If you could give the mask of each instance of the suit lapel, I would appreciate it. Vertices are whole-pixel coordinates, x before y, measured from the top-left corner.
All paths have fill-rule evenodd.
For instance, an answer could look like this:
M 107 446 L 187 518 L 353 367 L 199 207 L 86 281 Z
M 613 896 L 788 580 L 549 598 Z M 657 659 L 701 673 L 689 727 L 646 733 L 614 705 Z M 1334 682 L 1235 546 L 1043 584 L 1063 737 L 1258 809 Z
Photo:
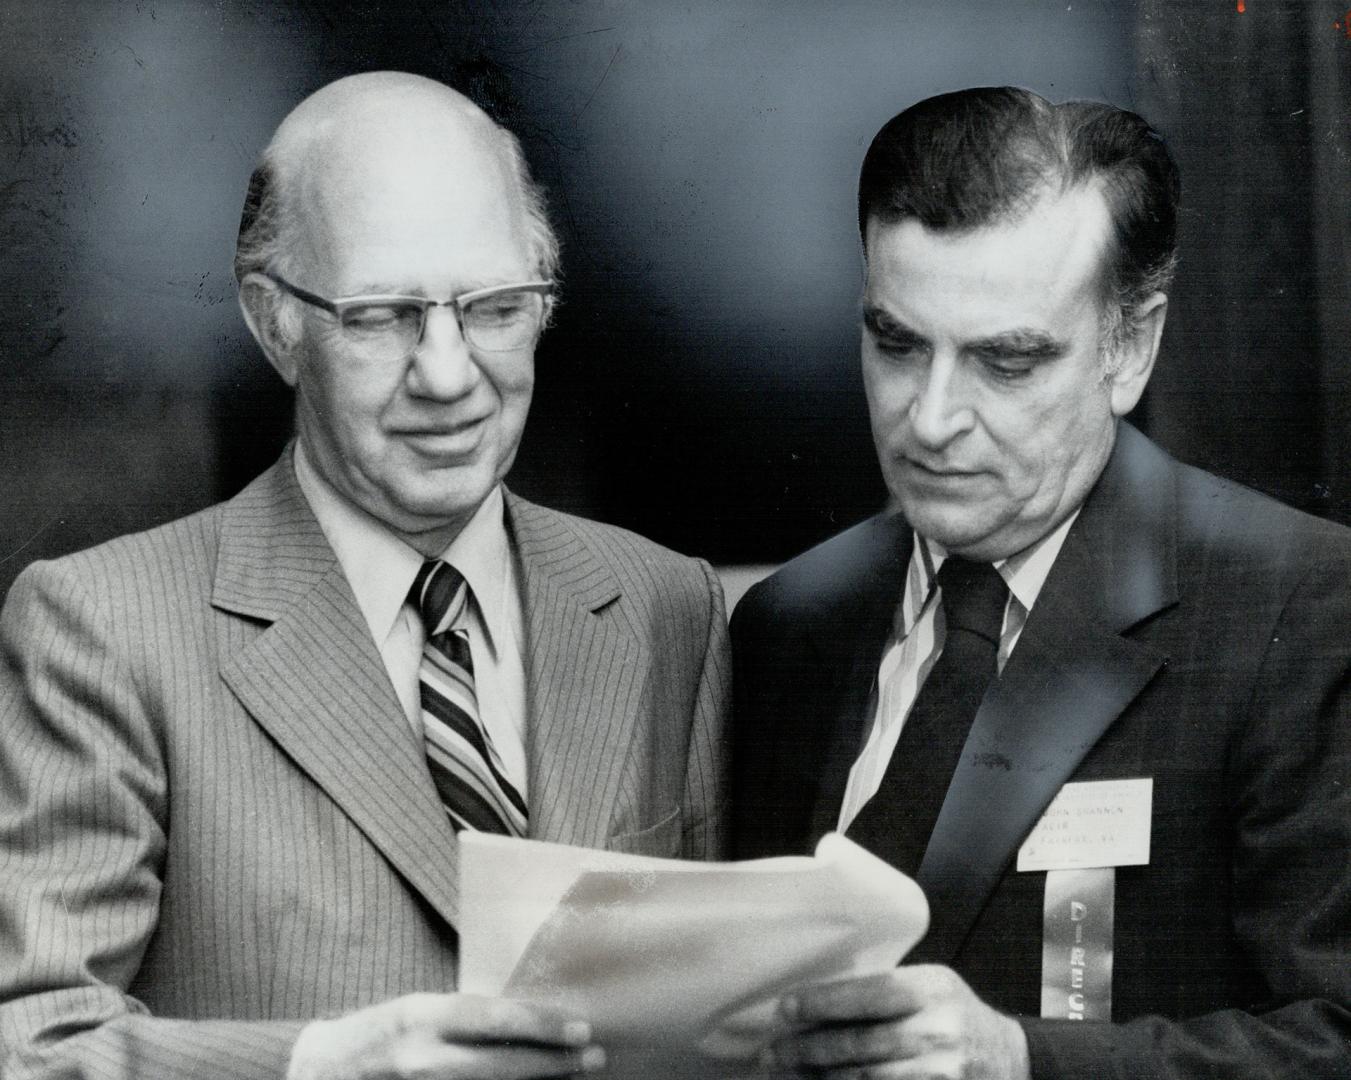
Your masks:
M 863 572 L 850 576 L 851 590 L 838 598 L 838 607 L 827 611 L 822 628 L 813 637 L 822 659 L 821 700 L 834 703 L 831 727 L 824 763 L 805 759 L 800 766 L 809 773 L 808 791 L 819 784 L 812 820 L 812 846 L 825 833 L 836 829 L 849 774 L 862 746 L 875 697 L 879 665 L 900 600 L 914 536 L 899 514 L 874 517 L 863 535 L 859 561 Z
M 1176 601 L 1174 489 L 1170 460 L 1130 426 L 1122 423 L 1111 459 L 1065 542 L 1003 675 L 991 686 L 977 714 L 917 876 L 930 901 L 933 925 L 913 960 L 950 962 L 1031 826 L 1104 732 L 1153 677 L 1167 658 L 1158 651 L 1122 635 L 1133 626 Z
M 527 745 L 531 837 L 597 848 L 605 845 L 619 797 L 624 764 L 637 720 L 649 665 L 649 647 L 613 605 L 622 592 L 610 564 L 570 519 L 507 493 L 507 516 L 519 562 L 527 635 L 527 698 L 530 703 Z
M 222 677 L 249 713 L 388 858 L 397 871 L 452 925 L 456 919 L 457 893 L 455 838 L 428 775 L 421 744 L 404 715 L 367 626 L 339 564 L 297 485 L 289 454 L 224 508 L 220 551 L 213 597 L 215 607 L 271 624 L 223 666 Z

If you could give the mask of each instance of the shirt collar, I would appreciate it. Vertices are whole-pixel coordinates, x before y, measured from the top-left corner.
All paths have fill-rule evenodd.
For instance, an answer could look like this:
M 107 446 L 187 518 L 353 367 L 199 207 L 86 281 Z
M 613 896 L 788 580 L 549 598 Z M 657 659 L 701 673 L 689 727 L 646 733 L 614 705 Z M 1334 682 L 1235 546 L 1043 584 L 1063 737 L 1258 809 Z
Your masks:
M 378 647 L 384 645 L 394 627 L 424 557 L 376 519 L 351 503 L 320 475 L 309 461 L 299 440 L 294 449 L 294 464 L 298 483 L 337 558 Z M 478 604 L 491 643 L 501 640 L 505 615 L 505 597 L 511 556 L 504 518 L 504 501 L 500 484 L 495 487 L 440 557 L 464 575 Z
M 1011 593 L 1022 605 L 1025 610 L 1030 613 L 1060 552 L 1068 532 L 1079 515 L 1081 507 L 1076 509 L 1056 529 L 1022 551 L 994 565 L 1005 581 Z
M 1072 513 L 1053 531 L 1014 555 L 993 564 L 1004 580 L 1011 594 L 1026 612 L 1030 613 L 1070 530 L 1082 507 Z M 949 555 L 941 544 L 917 534 L 907 574 L 905 595 L 900 612 L 902 624 L 898 629 L 907 635 L 927 604 L 936 585 L 937 571 Z
M 491 491 L 466 525 L 441 554 L 441 559 L 452 565 L 465 577 L 482 615 L 491 647 L 496 648 L 506 632 L 508 585 L 511 576 L 512 554 L 505 523 L 505 503 L 502 488 L 499 483 Z

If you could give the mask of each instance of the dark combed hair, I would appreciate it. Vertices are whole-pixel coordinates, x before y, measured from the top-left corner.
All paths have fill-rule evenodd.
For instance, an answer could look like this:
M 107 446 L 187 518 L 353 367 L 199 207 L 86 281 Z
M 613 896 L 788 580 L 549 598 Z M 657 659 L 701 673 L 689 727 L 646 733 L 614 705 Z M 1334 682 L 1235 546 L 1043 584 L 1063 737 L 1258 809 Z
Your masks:
M 925 99 L 897 115 L 878 132 L 865 157 L 859 181 L 859 227 L 866 248 L 868 222 L 874 218 L 889 224 L 913 217 L 934 230 L 964 231 L 1020 217 L 1048 190 L 1063 191 L 1094 180 L 1102 182 L 1114 227 L 1109 250 L 1104 254 L 1104 301 L 1109 318 L 1107 348 L 1133 333 L 1133 315 L 1147 297 L 1168 287 L 1176 261 L 1176 228 L 1180 189 L 1178 170 L 1161 136 L 1135 113 L 1086 100 L 1053 104 L 1025 89 L 1007 87 L 965 89 Z

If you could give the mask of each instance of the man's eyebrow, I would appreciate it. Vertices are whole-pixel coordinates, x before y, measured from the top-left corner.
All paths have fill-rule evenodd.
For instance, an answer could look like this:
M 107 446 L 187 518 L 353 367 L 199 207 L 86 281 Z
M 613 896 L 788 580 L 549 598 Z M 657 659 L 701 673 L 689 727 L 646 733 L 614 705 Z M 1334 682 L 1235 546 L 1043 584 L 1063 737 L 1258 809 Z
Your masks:
M 884 310 L 875 306 L 865 304 L 862 311 L 862 316 L 865 326 L 875 335 L 894 342 L 911 343 L 924 343 L 924 337 Z
M 1017 356 L 1029 359 L 1053 359 L 1062 355 L 1067 351 L 1067 344 L 1041 330 L 1016 329 L 970 341 L 965 344 L 963 351 L 976 356 Z

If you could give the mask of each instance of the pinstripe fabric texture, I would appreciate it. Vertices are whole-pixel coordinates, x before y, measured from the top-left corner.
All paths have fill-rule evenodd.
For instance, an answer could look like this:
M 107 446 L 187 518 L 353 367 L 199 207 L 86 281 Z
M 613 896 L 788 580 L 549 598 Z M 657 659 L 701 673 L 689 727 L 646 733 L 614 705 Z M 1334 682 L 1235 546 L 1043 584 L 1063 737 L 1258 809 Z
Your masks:
M 303 1022 L 416 990 L 446 990 L 455 986 L 456 841 L 429 777 L 420 741 L 407 723 L 347 583 L 296 485 L 288 456 L 232 501 L 189 518 L 24 571 L 0 615 L 0 1073 L 11 1078 L 279 1077 Z M 527 624 L 528 740 L 533 837 L 622 850 L 706 858 L 721 852 L 722 742 L 727 664 L 721 593 L 710 568 L 612 528 L 558 514 L 508 495 L 508 521 L 519 559 Z

